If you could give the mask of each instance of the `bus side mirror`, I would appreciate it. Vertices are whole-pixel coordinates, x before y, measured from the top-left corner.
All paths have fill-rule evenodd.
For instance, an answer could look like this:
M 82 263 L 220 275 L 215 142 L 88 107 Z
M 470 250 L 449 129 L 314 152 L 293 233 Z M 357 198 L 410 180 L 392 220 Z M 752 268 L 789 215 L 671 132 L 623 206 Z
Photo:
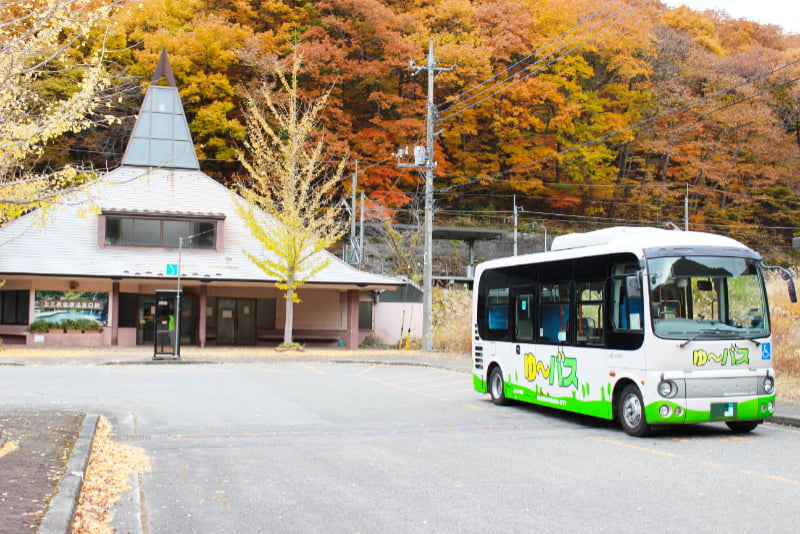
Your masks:
M 766 265 L 761 261 L 761 266 L 763 269 L 776 270 L 778 271 L 782 279 L 786 281 L 787 283 L 790 301 L 793 303 L 797 303 L 797 296 L 792 273 L 788 269 L 778 266 L 772 266 Z
M 630 275 L 626 277 L 626 293 L 629 299 L 642 299 L 642 288 L 640 275 L 636 274 L 634 275 Z

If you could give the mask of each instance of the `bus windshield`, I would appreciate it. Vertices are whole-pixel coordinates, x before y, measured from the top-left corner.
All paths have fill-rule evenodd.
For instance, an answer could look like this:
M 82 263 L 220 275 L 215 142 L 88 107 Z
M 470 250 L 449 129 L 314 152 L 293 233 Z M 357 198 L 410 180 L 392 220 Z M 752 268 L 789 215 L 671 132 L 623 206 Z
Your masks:
M 650 297 L 654 332 L 658 337 L 674 339 L 736 339 L 765 337 L 769 335 L 769 328 L 764 287 L 757 261 L 751 258 L 706 256 L 651 257 L 647 262 Z

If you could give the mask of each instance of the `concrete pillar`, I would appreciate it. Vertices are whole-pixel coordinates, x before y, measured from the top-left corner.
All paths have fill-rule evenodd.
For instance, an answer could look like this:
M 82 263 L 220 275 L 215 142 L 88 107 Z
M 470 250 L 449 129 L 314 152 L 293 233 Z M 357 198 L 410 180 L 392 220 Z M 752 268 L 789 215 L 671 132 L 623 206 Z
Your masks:
M 199 312 L 198 331 L 198 341 L 201 348 L 205 347 L 206 341 L 207 319 L 206 310 L 207 312 L 207 290 L 208 286 L 201 283 L 199 297 L 199 307 L 198 314 Z
M 112 282 L 111 309 L 111 346 L 118 346 L 118 339 L 120 299 L 120 282 L 116 281 Z
M 359 338 L 359 331 L 358 327 L 359 317 L 359 290 L 348 290 L 347 295 L 347 327 L 346 338 L 344 341 L 347 348 L 354 350 L 358 348 Z

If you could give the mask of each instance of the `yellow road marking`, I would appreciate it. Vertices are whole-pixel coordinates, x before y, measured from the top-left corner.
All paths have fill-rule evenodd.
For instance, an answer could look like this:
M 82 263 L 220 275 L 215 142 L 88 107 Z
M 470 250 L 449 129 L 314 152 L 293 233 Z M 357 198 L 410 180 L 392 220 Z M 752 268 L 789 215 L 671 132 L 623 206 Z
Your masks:
M 749 471 L 740 471 L 741 473 L 766 479 L 785 483 L 796 486 L 800 486 L 800 481 L 797 481 L 778 476 L 770 475 Z
M 376 368 L 374 367 L 376 366 L 372 365 L 360 371 L 353 376 L 361 377 L 374 369 Z
M 694 461 L 681 455 L 652 449 L 618 441 L 597 437 L 592 437 L 591 439 L 611 444 L 618 445 L 643 452 L 665 456 L 690 461 Z M 738 472 L 746 475 L 788 484 L 795 486 L 800 486 L 800 481 L 793 480 L 783 477 L 745 470 L 738 470 Z M 699 461 L 703 465 L 715 468 L 735 471 L 736 469 L 729 466 L 708 461 Z
M 417 389 L 430 389 L 435 388 L 446 387 L 456 385 L 463 386 L 464 382 L 464 380 L 458 380 L 460 381 L 446 383 L 442 384 L 435 384 L 426 386 L 422 386 Z
M 603 438 L 596 437 L 592 437 L 592 439 L 629 448 L 643 452 L 646 452 L 659 455 L 681 459 L 685 459 L 685 457 L 677 454 L 660 451 L 627 443 L 617 441 Z

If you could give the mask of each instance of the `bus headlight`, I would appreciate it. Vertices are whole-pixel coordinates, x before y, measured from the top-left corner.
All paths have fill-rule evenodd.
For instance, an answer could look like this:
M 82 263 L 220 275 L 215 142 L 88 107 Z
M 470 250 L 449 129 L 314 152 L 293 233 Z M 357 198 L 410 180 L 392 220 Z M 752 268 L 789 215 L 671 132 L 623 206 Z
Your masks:
M 671 409 L 669 405 L 665 404 L 664 404 L 660 406 L 659 410 L 659 414 L 662 418 L 666 418 L 670 416 L 671 412 Z
M 774 380 L 771 376 L 766 376 L 763 383 L 763 387 L 765 394 L 770 394 L 773 392 L 774 388 Z
M 659 395 L 665 398 L 670 398 L 676 396 L 678 392 L 678 388 L 676 383 L 670 380 L 664 380 L 659 383 L 658 388 Z

